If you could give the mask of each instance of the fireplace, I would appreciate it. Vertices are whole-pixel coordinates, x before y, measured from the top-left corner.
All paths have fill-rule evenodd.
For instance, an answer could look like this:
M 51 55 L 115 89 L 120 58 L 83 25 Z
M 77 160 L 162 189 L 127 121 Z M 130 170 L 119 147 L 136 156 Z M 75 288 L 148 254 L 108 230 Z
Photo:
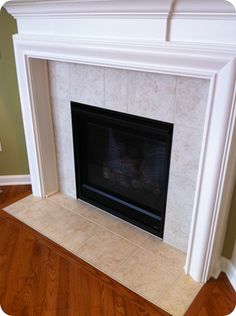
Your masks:
M 70 135 L 65 129 L 69 122 L 68 116 L 63 116 L 53 125 L 51 108 L 57 105 L 67 114 L 66 100 L 73 100 L 106 108 L 106 99 L 114 110 L 165 121 L 175 124 L 173 140 L 164 237 L 164 242 L 170 243 L 178 247 L 180 241 L 187 254 L 185 272 L 198 281 L 206 281 L 211 274 L 221 253 L 227 219 L 229 203 L 233 187 L 235 172 L 235 34 L 235 13 L 232 6 L 224 0 L 215 5 L 214 1 L 176 1 L 173 6 L 173 1 L 127 1 L 63 1 L 9 1 L 6 6 L 8 10 L 17 20 L 19 34 L 14 36 L 14 45 L 19 86 L 33 192 L 34 196 L 47 197 L 61 189 L 61 183 L 65 193 L 73 192 L 73 182 L 67 173 L 72 173 L 72 160 L 64 159 L 71 154 Z M 129 82 L 134 85 L 137 77 L 129 72 L 144 72 L 151 74 L 175 77 L 167 94 L 168 98 L 168 106 L 156 108 L 151 101 L 148 108 L 139 102 L 139 96 L 150 96 L 150 76 L 142 75 L 136 86 L 135 95 L 127 95 L 133 102 L 125 103 L 125 89 L 116 89 L 115 83 L 119 84 L 114 73 L 112 81 L 107 81 L 109 86 L 114 86 L 124 104 L 116 101 L 116 94 L 103 95 L 106 91 L 102 83 L 107 73 L 101 75 L 103 67 L 122 70 L 124 74 L 128 72 L 128 81 L 121 78 L 120 82 Z M 58 75 L 59 83 L 55 83 L 56 94 L 51 92 L 48 77 L 48 61 L 69 63 L 71 67 L 63 66 L 63 73 Z M 73 64 L 100 69 L 84 76 L 85 70 L 73 78 L 69 77 L 69 72 L 75 68 Z M 199 80 L 209 81 L 208 93 L 204 100 L 195 83 Z M 160 101 L 167 101 L 163 94 L 163 85 L 151 95 L 155 98 L 156 93 L 160 92 Z M 61 132 L 66 139 L 59 137 L 55 143 L 54 130 Z M 92 92 L 96 96 L 95 102 L 90 100 Z M 188 189 L 193 190 L 193 195 L 189 196 Z M 173 84 L 176 80 L 178 84 L 173 90 Z M 197 96 L 192 93 L 192 87 L 197 92 Z M 198 155 L 197 164 L 192 160 Z M 184 174 L 191 179 L 182 179 Z M 128 86 L 128 92 L 135 91 Z M 197 139 L 201 146 L 195 146 Z M 143 78 L 146 83 L 143 91 Z M 169 79 L 164 86 L 169 86 Z M 103 80 L 97 80 L 100 75 Z M 194 146 L 194 151 L 188 149 Z M 64 161 L 69 162 L 65 167 Z M 60 149 L 57 155 L 56 148 Z M 51 103 L 50 92 L 53 99 Z M 178 98 L 184 93 L 184 97 Z
M 72 119 L 75 160 L 75 166 L 77 197 L 104 209 L 109 212 L 151 232 L 163 238 L 163 234 L 169 170 L 173 125 L 155 120 L 147 119 L 131 115 L 72 102 Z

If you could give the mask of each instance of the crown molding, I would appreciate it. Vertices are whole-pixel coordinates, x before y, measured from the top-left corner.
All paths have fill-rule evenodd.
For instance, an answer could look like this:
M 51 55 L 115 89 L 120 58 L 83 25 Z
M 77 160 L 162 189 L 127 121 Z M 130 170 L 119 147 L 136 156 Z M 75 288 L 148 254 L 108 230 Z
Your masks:
M 139 17 L 166 17 L 169 13 L 171 4 L 171 0 L 161 0 L 157 1 L 153 0 L 126 0 L 94 0 L 68 0 L 70 1 L 63 0 L 19 1 L 15 0 L 7 3 L 5 6 L 8 12 L 16 18 L 23 17 L 73 17 L 77 16 L 82 17 L 133 17 L 131 18 Z
M 8 12 L 16 18 L 37 17 L 99 17 L 138 18 L 153 18 L 172 16 L 176 18 L 187 19 L 236 19 L 236 14 L 233 5 L 224 0 L 200 0 L 196 1 L 182 0 L 101 0 L 67 0 L 14 0 L 6 3 L 4 7 L 6 8 Z

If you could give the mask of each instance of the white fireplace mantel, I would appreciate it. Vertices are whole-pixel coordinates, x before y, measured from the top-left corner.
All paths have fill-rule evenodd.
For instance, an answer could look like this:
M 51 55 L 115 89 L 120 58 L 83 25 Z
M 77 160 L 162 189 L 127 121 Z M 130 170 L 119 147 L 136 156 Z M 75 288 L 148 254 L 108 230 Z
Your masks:
M 32 185 L 34 195 L 45 197 L 58 190 L 55 148 L 51 114 L 48 77 L 47 60 L 53 60 L 166 74 L 210 79 L 210 87 L 200 160 L 200 171 L 198 175 L 191 229 L 185 269 L 195 280 L 205 282 L 210 276 L 221 253 L 231 195 L 236 172 L 235 162 L 236 154 L 236 133 L 235 126 L 236 112 L 235 89 L 236 75 L 236 15 L 231 4 L 222 0 L 188 1 L 184 0 L 138 1 L 60 1 L 46 1 L 12 1 L 5 5 L 7 9 L 17 20 L 19 34 L 14 36 L 14 45 L 19 86 Z

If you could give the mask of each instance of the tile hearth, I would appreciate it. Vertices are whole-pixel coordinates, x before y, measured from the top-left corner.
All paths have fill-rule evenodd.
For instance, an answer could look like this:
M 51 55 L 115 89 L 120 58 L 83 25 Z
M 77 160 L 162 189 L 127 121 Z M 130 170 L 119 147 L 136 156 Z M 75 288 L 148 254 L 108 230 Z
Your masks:
M 30 196 L 15 203 L 5 208 L 7 212 L 62 246 L 84 260 L 143 297 L 175 316 L 182 316 L 200 289 L 202 285 L 193 281 L 190 277 L 186 276 L 183 270 L 185 259 L 185 254 L 178 250 L 164 243 L 156 237 L 101 210 L 82 202 L 58 193 L 46 199 Z

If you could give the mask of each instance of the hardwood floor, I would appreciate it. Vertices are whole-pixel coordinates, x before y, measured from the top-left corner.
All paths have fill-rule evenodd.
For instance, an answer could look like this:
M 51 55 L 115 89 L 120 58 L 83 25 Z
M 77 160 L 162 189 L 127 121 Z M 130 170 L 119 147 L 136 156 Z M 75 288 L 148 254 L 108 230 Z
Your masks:
M 14 185 L 16 186 L 0 186 L 0 191 L 2 191 L 0 194 L 0 209 L 1 209 L 10 204 L 15 202 L 16 201 L 21 199 L 32 193 L 30 185 L 17 185 L 19 186 Z
M 8 314 L 14 316 L 40 316 L 44 315 L 53 316 L 143 316 L 163 316 L 168 314 L 118 283 L 53 242 L 1 210 L 0 213 L 0 303 L 4 311 Z
M 65 316 L 69 315 L 74 316 L 156 316 L 168 314 L 118 283 L 53 242 L 6 213 L 0 210 L 0 304 L 6 313 L 13 316 Z M 236 303 L 236 295 L 225 274 L 222 273 L 217 280 L 211 279 L 202 289 L 184 316 L 221 316 L 231 313 Z M 30 186 L 17 186 L 13 187 L 0 187 L 4 192 L 0 194 L 0 209 L 7 205 L 31 193 Z
M 233 311 L 235 307 L 236 303 L 236 293 L 230 283 L 225 273 L 221 273 L 217 280 L 213 279 L 213 278 L 208 281 L 201 290 L 188 310 L 184 316 L 220 316 L 227 315 Z

